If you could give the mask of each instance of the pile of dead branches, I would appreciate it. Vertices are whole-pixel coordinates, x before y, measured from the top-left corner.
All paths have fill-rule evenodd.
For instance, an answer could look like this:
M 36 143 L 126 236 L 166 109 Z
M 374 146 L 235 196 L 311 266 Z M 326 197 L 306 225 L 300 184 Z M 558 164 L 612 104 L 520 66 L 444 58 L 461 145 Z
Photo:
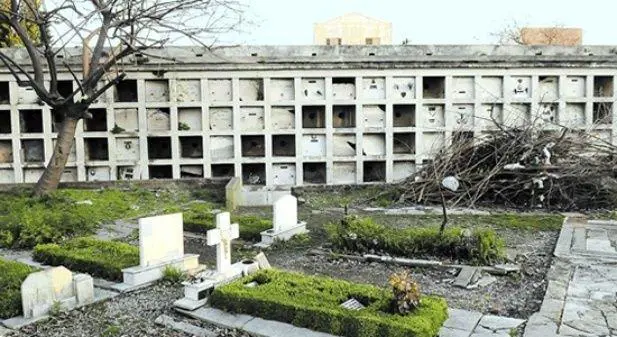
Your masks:
M 498 130 L 474 139 L 453 136 L 452 145 L 443 149 L 414 176 L 400 184 L 400 200 L 417 204 L 440 204 L 443 196 L 450 206 L 468 207 L 493 206 L 521 209 L 569 210 L 612 209 L 617 205 L 617 180 L 615 176 L 617 165 L 617 149 L 591 131 L 576 131 L 566 128 L 555 128 L 548 130 L 535 126 L 512 128 L 499 126 Z M 443 177 L 455 176 L 461 184 L 455 192 L 445 189 L 441 184 Z

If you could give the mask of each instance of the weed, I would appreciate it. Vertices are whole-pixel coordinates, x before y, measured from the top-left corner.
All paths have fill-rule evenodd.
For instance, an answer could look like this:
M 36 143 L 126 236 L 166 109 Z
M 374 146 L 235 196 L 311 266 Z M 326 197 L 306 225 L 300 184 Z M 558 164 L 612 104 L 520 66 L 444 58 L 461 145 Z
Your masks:
M 176 267 L 170 266 L 166 266 L 163 270 L 163 281 L 168 283 L 175 284 L 181 283 L 187 279 L 187 276 L 185 272 L 180 269 Z
M 53 317 L 56 317 L 60 315 L 64 310 L 61 303 L 62 302 L 56 301 L 55 300 L 49 310 L 48 314 Z
M 105 328 L 101 334 L 101 337 L 112 337 L 119 336 L 121 331 L 121 329 L 119 326 L 112 324 L 111 324 Z

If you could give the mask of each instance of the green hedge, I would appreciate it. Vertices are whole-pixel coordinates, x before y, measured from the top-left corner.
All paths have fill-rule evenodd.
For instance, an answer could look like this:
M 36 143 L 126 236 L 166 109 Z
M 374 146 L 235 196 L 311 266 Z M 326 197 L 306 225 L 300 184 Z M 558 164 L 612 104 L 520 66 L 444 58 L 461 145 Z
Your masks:
M 420 255 L 446 256 L 451 258 L 467 260 L 479 263 L 488 264 L 501 261 L 504 255 L 504 242 L 492 228 L 480 228 L 466 229 L 458 227 L 447 227 L 441 236 L 438 227 L 428 227 L 394 228 L 375 223 L 371 218 L 364 218 L 353 216 L 347 216 L 343 221 L 326 225 L 329 241 L 337 248 L 350 251 L 364 253 L 372 251 L 386 253 L 390 255 L 409 257 L 416 257 Z
M 21 263 L 7 260 L 0 258 L 0 295 L 0 319 L 6 319 L 20 315 L 22 313 L 21 294 L 20 289 L 21 285 L 27 276 L 31 273 L 37 271 L 37 269 Z
M 73 271 L 82 272 L 113 281 L 122 281 L 122 269 L 134 266 L 139 265 L 139 248 L 125 243 L 113 241 L 103 241 L 88 237 L 83 237 L 70 240 L 62 244 L 45 244 L 36 246 L 33 254 L 35 260 L 44 264 L 56 266 L 62 265 Z
M 435 337 L 447 317 L 447 305 L 445 299 L 436 297 L 423 296 L 420 307 L 410 315 L 389 314 L 393 298 L 392 292 L 371 285 L 351 283 L 343 280 L 272 270 L 263 270 L 253 275 L 215 289 L 210 300 L 213 307 L 232 312 L 253 315 L 266 319 L 279 321 L 314 330 L 347 337 Z M 352 297 L 365 304 L 366 308 L 359 311 L 352 311 L 341 308 L 340 304 Z M 255 281 L 260 285 L 246 288 L 245 284 Z
M 212 209 L 210 205 L 206 203 L 197 203 L 192 205 L 187 209 L 183 211 L 184 230 L 197 233 L 204 233 L 216 227 L 215 214 L 212 213 Z M 247 215 L 240 215 L 238 216 L 232 216 L 231 219 L 232 223 L 238 223 L 240 230 L 240 238 L 247 241 L 259 241 L 261 238 L 261 232 L 272 228 L 272 221 L 255 216 Z

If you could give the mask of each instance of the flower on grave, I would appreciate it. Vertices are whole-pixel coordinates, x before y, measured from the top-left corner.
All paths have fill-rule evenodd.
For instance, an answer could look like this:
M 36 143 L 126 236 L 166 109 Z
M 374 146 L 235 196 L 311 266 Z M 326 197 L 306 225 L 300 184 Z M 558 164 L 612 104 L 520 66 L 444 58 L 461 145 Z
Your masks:
M 419 286 L 407 271 L 392 274 L 389 278 L 389 283 L 392 288 L 393 294 L 394 295 L 393 306 L 395 311 L 401 314 L 406 314 L 412 311 L 420 305 L 420 295 L 421 297 Z

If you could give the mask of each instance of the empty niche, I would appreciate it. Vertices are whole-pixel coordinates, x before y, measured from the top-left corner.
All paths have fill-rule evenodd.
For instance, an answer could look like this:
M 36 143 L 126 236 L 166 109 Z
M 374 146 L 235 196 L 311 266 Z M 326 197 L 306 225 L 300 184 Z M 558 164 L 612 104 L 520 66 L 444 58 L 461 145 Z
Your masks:
M 476 122 L 474 123 L 479 126 L 489 128 L 494 128 L 498 126 L 494 123 L 503 124 L 503 104 L 482 104 L 478 112 L 475 116 Z
M 302 91 L 302 97 L 306 100 L 325 100 L 325 80 L 322 78 L 303 78 L 301 81 L 302 88 L 301 93 Z
M 178 131 L 202 131 L 202 112 L 201 108 L 178 108 Z
M 13 161 L 13 153 L 12 144 L 11 140 L 0 140 L 0 163 L 12 163 Z
M 29 139 L 25 140 L 21 140 L 21 145 L 23 153 L 23 161 L 27 163 L 36 163 L 43 162 L 45 158 L 44 155 L 44 141 L 41 139 Z
M 460 132 L 453 132 L 452 135 L 452 145 L 456 144 L 461 145 L 468 143 L 468 144 L 472 144 L 474 143 L 469 143 L 474 141 L 474 135 L 473 131 L 464 131 Z
M 302 135 L 302 148 L 304 157 L 324 157 L 326 154 L 326 135 Z
M 44 169 L 34 168 L 25 168 L 23 171 L 23 179 L 24 183 L 36 183 L 42 175 L 44 171 Z
M 385 78 L 381 77 L 370 77 L 368 78 L 363 78 L 362 83 L 363 81 L 363 99 L 385 99 L 386 95 L 385 90 Z
M 211 177 L 214 178 L 225 178 L 234 177 L 235 173 L 234 164 L 212 164 L 211 167 Z
M 234 158 L 234 141 L 233 136 L 215 136 L 210 138 L 210 145 L 209 143 L 210 151 L 210 158 L 213 160 L 230 159 Z
M 107 138 L 84 138 L 85 152 L 85 156 L 87 160 L 96 161 L 105 161 L 109 159 L 108 143 Z
M 415 144 L 416 142 L 415 137 L 415 133 L 393 133 L 393 154 L 415 154 L 415 148 L 416 148 Z
M 423 98 L 428 99 L 441 99 L 445 97 L 445 77 L 423 77 Z
M 455 127 L 471 127 L 475 124 L 473 123 L 474 117 L 474 104 L 454 104 L 452 108 L 453 109 L 452 114 Z
M 567 76 L 564 91 L 564 95 L 569 98 L 584 98 L 586 95 L 586 76 Z
M 392 86 L 391 97 L 393 99 L 415 99 L 415 77 L 394 77 Z
M 114 102 L 137 102 L 138 98 L 137 81 L 135 80 L 124 80 L 115 85 L 114 91 Z
M 23 133 L 39 133 L 43 132 L 43 128 L 42 111 L 40 110 L 19 110 L 20 122 L 20 131 Z
M 595 124 L 612 124 L 612 116 L 613 102 L 597 102 L 593 104 L 593 118 L 592 122 Z
M 499 99 L 503 98 L 503 77 L 491 76 L 486 76 L 480 78 L 477 88 L 478 96 L 484 101 L 492 102 Z
M 369 128 L 385 128 L 385 119 L 386 109 L 384 105 L 367 105 L 362 107 L 362 111 L 364 120 L 364 127 Z
M 540 102 L 551 102 L 557 100 L 559 96 L 559 90 L 558 86 L 559 78 L 556 76 L 539 76 L 539 96 Z
M 363 163 L 363 182 L 385 182 L 386 178 L 386 163 L 382 161 L 368 161 Z
M 256 131 L 265 129 L 264 112 L 264 107 L 240 107 L 240 129 L 244 131 Z
M 145 102 L 169 102 L 169 85 L 168 80 L 145 80 L 145 96 L 146 94 Z
M 242 171 L 243 183 L 246 185 L 266 185 L 266 175 L 265 164 L 259 163 L 253 163 L 249 164 L 245 162 L 242 166 Z
M 444 147 L 445 143 L 445 137 L 443 133 L 422 133 L 423 147 L 422 155 L 427 156 L 432 156 L 436 154 Z
M 209 107 L 210 129 L 213 130 L 232 130 L 233 126 L 233 109 L 230 107 Z
M 194 80 L 177 80 L 175 83 L 175 98 L 177 102 L 201 102 L 201 82 L 198 78 Z
M 334 128 L 354 128 L 356 125 L 356 109 L 355 105 L 335 105 L 332 112 L 333 116 L 332 121 Z
M 204 169 L 203 165 L 181 165 L 180 168 L 180 177 L 185 179 L 192 178 L 203 178 L 204 176 Z
M 232 83 L 231 79 L 209 79 L 208 82 L 208 87 L 209 91 L 210 101 L 215 102 L 228 102 L 232 101 Z
M 415 105 L 393 105 L 393 127 L 415 127 L 415 117 L 416 113 Z
M 15 183 L 15 175 L 13 169 L 0 169 L 0 184 L 4 184 Z
M 6 104 L 6 105 L 10 104 L 10 96 L 9 83 L 7 82 L 0 82 L 0 104 Z
M 452 77 L 452 98 L 462 100 L 469 100 L 474 99 L 474 77 Z
M 134 108 L 128 109 L 114 109 L 115 123 L 112 132 L 116 133 L 125 132 L 133 132 L 139 130 L 138 109 Z
M 594 97 L 613 97 L 613 76 L 594 76 L 594 88 L 593 86 Z
M 64 121 L 64 115 L 60 113 L 56 109 L 52 109 L 50 110 L 51 116 L 51 122 L 52 122 L 51 126 L 52 132 L 59 132 Z M 85 120 L 84 123 L 85 125 Z
M 274 185 L 296 185 L 296 165 L 291 163 L 281 163 L 279 164 L 273 164 L 272 168 L 273 180 Z
M 180 145 L 180 154 L 182 158 L 203 158 L 203 142 L 201 136 L 192 136 L 188 137 L 179 137 Z
M 246 102 L 259 101 L 263 101 L 264 97 L 263 79 L 240 79 L 239 84 L 239 89 L 240 91 L 239 96 L 239 100 Z
M 76 160 L 76 145 L 74 140 L 73 143 L 71 147 L 67 161 L 70 162 L 75 162 Z M 52 138 L 52 147 L 55 148 L 57 141 L 58 140 L 54 138 L 53 140 Z
M 558 105 L 557 103 L 542 103 L 544 104 L 540 104 L 539 111 L 540 115 L 536 117 L 538 117 L 543 123 L 557 123 Z
M 241 147 L 242 157 L 265 157 L 265 141 L 263 135 L 242 135 L 241 138 Z
M 333 155 L 339 157 L 353 157 L 357 155 L 357 151 L 356 134 L 333 134 Z
M 295 135 L 272 135 L 272 151 L 274 156 L 291 157 L 295 157 L 296 153 L 295 139 Z
M 363 152 L 363 155 L 368 156 L 382 156 L 386 154 L 385 138 L 385 134 L 363 134 L 363 144 L 362 148 Z
M 146 109 L 147 115 L 147 123 L 149 131 L 167 131 L 171 130 L 170 116 L 170 112 L 168 108 L 158 108 L 154 109 Z
M 117 161 L 135 161 L 139 160 L 140 156 L 139 145 L 139 138 L 116 138 L 116 146 L 115 153 Z
M 148 156 L 150 160 L 157 159 L 171 159 L 172 157 L 171 142 L 171 138 L 167 137 L 148 137 L 147 141 L 148 151 Z
M 560 124 L 567 127 L 580 126 L 585 125 L 585 103 L 567 103 L 565 109 L 565 114 L 559 116 L 564 116 L 559 119 Z
M 531 110 L 529 104 L 511 104 L 509 109 L 503 113 L 503 122 L 506 126 L 513 127 L 523 127 L 529 123 L 531 119 L 531 115 L 530 114 Z
M 107 124 L 107 113 L 106 109 L 89 109 L 88 111 L 93 117 L 89 119 L 84 119 L 84 131 L 108 131 Z
M 445 118 L 444 105 L 439 105 L 434 104 L 430 105 L 424 105 L 424 125 L 428 127 L 441 127 L 445 126 Z
M 511 84 L 511 94 L 513 98 L 518 99 L 526 99 L 531 97 L 531 77 L 527 76 L 516 76 L 510 78 Z
M 356 98 L 356 91 L 355 78 L 351 77 L 344 77 L 340 78 L 333 78 L 332 81 L 333 98 L 336 100 L 352 100 Z
M 117 169 L 117 180 L 131 180 L 140 179 L 141 177 L 139 169 L 137 166 L 118 166 Z
M 356 183 L 356 174 L 357 176 L 356 163 L 354 162 L 334 162 L 332 170 L 332 179 L 334 184 L 352 184 Z
M 33 87 L 29 86 L 18 86 L 17 89 L 18 94 L 17 95 L 17 100 L 18 104 L 39 104 L 41 101 Z
M 12 132 L 11 125 L 11 114 L 9 110 L 0 110 L 0 134 L 8 134 Z
M 303 184 L 326 184 L 326 163 L 303 163 Z
M 393 161 L 393 170 L 392 175 L 394 181 L 400 181 L 406 179 L 415 174 L 416 170 L 415 163 L 410 161 Z
M 269 96 L 271 101 L 290 101 L 294 100 L 294 78 L 285 78 L 283 79 L 271 79 L 269 89 Z
M 149 178 L 152 179 L 172 179 L 173 177 L 173 170 L 171 165 L 150 165 L 148 166 L 149 172 Z
M 302 106 L 302 128 L 325 128 L 325 106 Z
M 62 97 L 66 97 L 70 96 L 73 92 L 73 81 L 69 80 L 61 80 L 57 82 L 57 87 L 58 91 Z
M 271 107 L 271 119 L 272 129 L 276 130 L 287 129 L 295 129 L 295 107 Z

